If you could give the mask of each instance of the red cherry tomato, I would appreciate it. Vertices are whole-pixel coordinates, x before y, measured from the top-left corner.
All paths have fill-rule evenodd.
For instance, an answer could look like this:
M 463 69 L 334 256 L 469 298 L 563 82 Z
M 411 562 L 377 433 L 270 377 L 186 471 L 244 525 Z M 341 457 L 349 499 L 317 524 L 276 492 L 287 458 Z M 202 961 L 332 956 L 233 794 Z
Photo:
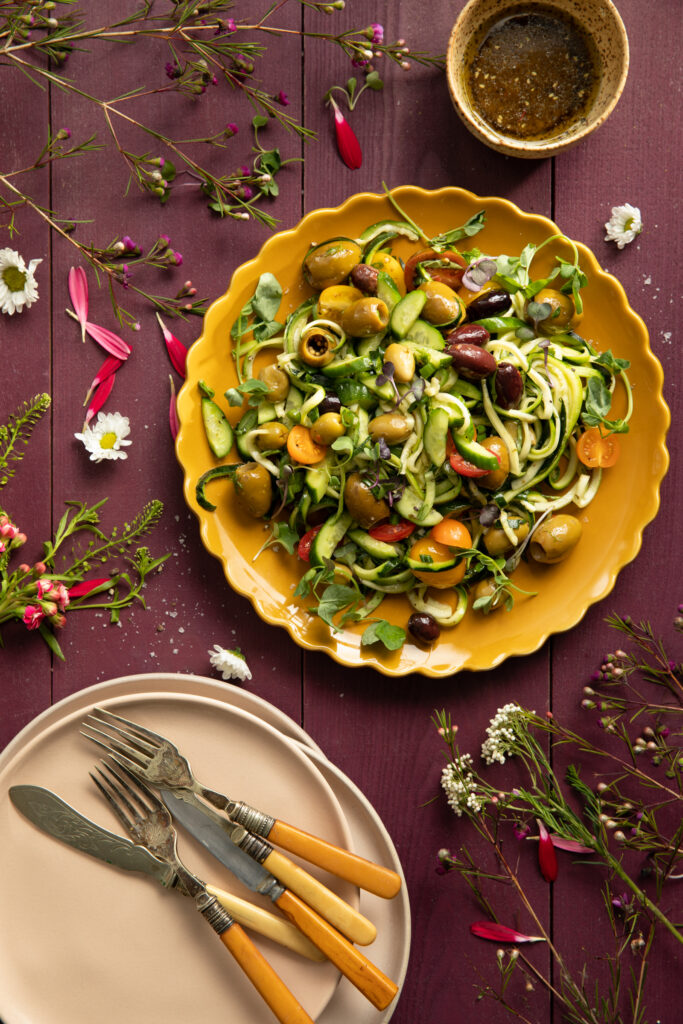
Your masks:
M 447 454 L 451 468 L 461 476 L 473 478 L 478 478 L 487 475 L 488 470 L 477 467 L 459 454 L 455 448 L 455 445 L 449 433 L 446 444 Z
M 452 266 L 425 268 L 430 277 L 434 280 L 439 281 L 454 289 L 459 288 L 462 280 L 462 276 L 466 263 L 462 256 L 457 252 L 449 250 L 439 252 L 430 248 L 413 254 L 406 262 L 404 273 L 406 288 L 408 292 L 415 288 L 415 275 L 418 264 L 428 261 L 437 260 L 450 263 Z
M 309 562 L 310 558 L 310 551 L 314 538 L 320 530 L 323 524 L 320 524 L 307 531 L 301 538 L 297 546 L 297 554 L 304 561 Z
M 592 427 L 585 431 L 578 439 L 576 450 L 578 458 L 584 465 L 590 468 L 608 468 L 614 465 L 619 457 L 620 445 L 615 434 L 603 435 L 599 427 Z
M 368 534 L 374 539 L 385 542 L 394 542 L 402 540 L 408 537 L 415 531 L 415 524 L 405 521 L 399 523 L 390 523 L 380 524 L 372 527 L 368 530 Z

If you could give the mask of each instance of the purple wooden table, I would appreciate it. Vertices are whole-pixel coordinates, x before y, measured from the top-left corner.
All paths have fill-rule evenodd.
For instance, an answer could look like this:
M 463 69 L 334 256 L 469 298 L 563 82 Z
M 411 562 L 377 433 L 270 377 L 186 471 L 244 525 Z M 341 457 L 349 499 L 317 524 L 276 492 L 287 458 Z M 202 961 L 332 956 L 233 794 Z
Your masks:
M 344 669 L 324 655 L 303 653 L 284 631 L 263 624 L 246 600 L 227 589 L 220 565 L 203 550 L 194 518 L 183 503 L 181 474 L 168 434 L 168 362 L 150 309 L 127 296 L 143 327 L 133 338 L 135 353 L 107 406 L 131 417 L 133 443 L 126 463 L 90 464 L 72 434 L 80 428 L 81 401 L 101 358 L 93 345 L 81 346 L 75 325 L 65 317 L 67 273 L 76 252 L 28 209 L 17 211 L 15 239 L 0 225 L 0 246 L 17 247 L 26 258 L 41 257 L 39 303 L 19 317 L 0 317 L 0 422 L 26 398 L 43 390 L 52 394 L 52 411 L 39 425 L 20 469 L 0 497 L 36 548 L 55 526 L 66 499 L 110 497 L 104 521 L 123 521 L 153 496 L 164 500 L 165 516 L 149 541 L 153 552 L 173 552 L 162 574 L 146 588 L 147 609 L 123 613 L 123 628 L 110 627 L 105 616 L 72 615 L 60 637 L 67 661 L 56 660 L 21 624 L 4 630 L 5 649 L 0 652 L 0 748 L 49 704 L 115 675 L 163 670 L 211 675 L 207 652 L 214 643 L 243 648 L 254 675 L 247 687 L 300 722 L 329 757 L 367 793 L 391 833 L 405 868 L 413 914 L 412 954 L 404 991 L 392 1019 L 398 1024 L 445 1024 L 508 1019 L 498 1005 L 476 1002 L 479 969 L 490 979 L 495 975 L 495 947 L 469 937 L 467 922 L 481 915 L 458 878 L 435 874 L 437 849 L 457 846 L 465 831 L 438 796 L 442 746 L 429 718 L 436 707 L 450 709 L 464 748 L 475 749 L 495 709 L 513 699 L 540 712 L 551 709 L 570 726 L 587 727 L 580 705 L 583 686 L 614 637 L 603 620 L 611 610 L 645 619 L 667 634 L 681 595 L 677 503 L 683 491 L 678 460 L 681 361 L 676 350 L 680 295 L 681 160 L 680 13 L 678 0 L 616 0 L 631 41 L 631 68 L 623 97 L 608 123 L 581 145 L 552 161 L 517 161 L 487 150 L 467 133 L 451 107 L 443 72 L 387 68 L 385 93 L 364 96 L 352 118 L 364 152 L 363 167 L 353 173 L 339 161 L 323 94 L 351 72 L 342 53 L 293 35 L 269 41 L 268 90 L 287 92 L 293 112 L 319 133 L 306 147 L 272 126 L 263 140 L 304 161 L 290 164 L 278 179 L 281 192 L 271 211 L 286 229 L 315 207 L 336 205 L 358 190 L 380 191 L 381 181 L 435 188 L 449 184 L 510 199 L 525 210 L 551 216 L 565 233 L 591 247 L 602 265 L 621 279 L 632 306 L 648 324 L 652 349 L 665 367 L 665 395 L 674 415 L 669 447 L 675 458 L 663 485 L 660 515 L 646 530 L 639 556 L 621 572 L 613 592 L 568 633 L 554 637 L 533 655 L 510 660 L 493 671 L 432 681 L 419 675 L 393 680 L 366 669 Z M 171 294 L 190 276 L 202 297 L 222 294 L 234 269 L 257 252 L 269 232 L 255 223 L 213 220 L 197 200 L 177 189 L 167 207 L 133 191 L 124 199 L 126 170 L 115 154 L 63 161 L 29 176 L 32 195 L 64 216 L 93 221 L 78 228 L 78 238 L 103 243 L 127 233 L 147 247 L 161 232 L 169 235 L 185 261 L 161 286 Z M 70 128 L 74 136 L 106 135 L 102 117 L 86 100 L 53 89 L 42 92 L 7 67 L 0 67 L 2 126 L 0 171 L 9 171 L 33 162 L 48 129 Z M 405 36 L 414 49 L 444 53 L 451 24 L 465 3 L 433 4 L 422 18 L 413 5 L 355 0 L 329 18 L 291 2 L 278 13 L 279 24 L 314 29 L 382 22 L 390 39 Z M 230 166 L 248 158 L 250 107 L 221 86 L 195 102 L 178 95 L 140 100 L 136 109 L 182 138 L 234 121 L 241 131 L 220 158 Z M 575 871 L 566 871 L 552 890 L 532 877 L 531 887 L 545 904 L 556 941 L 581 959 L 600 894 Z M 113 46 L 71 56 L 67 71 L 95 96 L 106 96 L 141 84 L 142 47 Z M 663 941 L 650 978 L 650 1020 L 674 1021 L 680 1013 L 680 974 L 672 981 L 674 949 Z M 645 226 L 642 235 L 622 252 L 602 240 L 612 204 L 639 205 Z M 556 1020 L 541 987 L 526 996 L 529 1021 Z M 91 286 L 91 320 L 115 327 L 106 293 Z M 197 320 L 172 327 L 187 345 L 199 334 Z M 165 83 L 161 52 L 149 43 L 150 61 L 158 61 L 158 85 Z M 89 4 L 88 19 L 104 18 L 109 4 Z M 233 11 L 237 18 L 258 5 L 252 0 Z

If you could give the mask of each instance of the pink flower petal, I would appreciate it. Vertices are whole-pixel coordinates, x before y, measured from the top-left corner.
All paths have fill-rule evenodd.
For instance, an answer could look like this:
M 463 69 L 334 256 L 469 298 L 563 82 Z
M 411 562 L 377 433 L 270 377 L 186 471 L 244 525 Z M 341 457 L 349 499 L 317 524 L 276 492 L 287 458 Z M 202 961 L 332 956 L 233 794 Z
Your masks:
M 595 852 L 592 848 L 584 846 L 576 841 L 564 838 L 555 834 L 551 834 L 550 838 L 554 847 L 557 849 L 580 854 L 592 854 Z
M 112 374 L 116 372 L 123 364 L 122 360 L 110 355 L 104 362 L 93 379 L 85 398 L 83 405 L 87 405 L 96 387 L 97 387 Z
M 546 882 L 550 883 L 556 880 L 558 873 L 558 864 L 554 846 L 546 827 L 540 819 L 536 819 L 539 829 L 539 847 L 538 851 L 539 867 L 542 875 Z
M 478 921 L 470 924 L 470 932 L 474 935 L 478 937 L 497 942 L 528 943 L 537 942 L 546 940 L 541 936 L 531 936 L 521 933 L 510 927 L 493 922 L 485 921 Z
M 332 101 L 334 111 L 335 129 L 338 149 L 344 163 L 352 170 L 360 168 L 362 164 L 362 151 L 357 138 L 351 127 L 342 114 L 337 104 Z
M 130 346 L 117 335 L 105 328 L 99 326 L 88 321 L 85 324 L 85 330 L 98 344 L 112 355 L 123 361 L 127 359 L 132 350 Z
M 85 427 L 102 407 L 110 395 L 114 385 L 116 375 L 112 372 L 97 388 L 91 402 L 86 410 L 85 421 Z
M 87 321 L 88 309 L 88 287 L 86 275 L 84 269 L 80 267 L 72 267 L 69 272 L 68 279 L 68 286 L 72 304 L 77 316 L 78 320 L 81 325 L 82 341 L 85 342 L 85 325 Z
M 111 582 L 109 578 L 97 578 L 83 581 L 72 586 L 68 591 L 69 599 L 85 596 L 95 589 Z
M 181 377 L 185 378 L 186 374 L 186 367 L 187 349 L 167 328 L 157 312 L 157 319 L 161 328 L 170 360 L 175 370 Z
M 169 409 L 169 424 L 172 437 L 175 440 L 179 431 L 180 425 L 177 410 L 177 405 L 175 388 L 173 379 L 169 374 L 169 378 L 171 387 L 171 395 Z

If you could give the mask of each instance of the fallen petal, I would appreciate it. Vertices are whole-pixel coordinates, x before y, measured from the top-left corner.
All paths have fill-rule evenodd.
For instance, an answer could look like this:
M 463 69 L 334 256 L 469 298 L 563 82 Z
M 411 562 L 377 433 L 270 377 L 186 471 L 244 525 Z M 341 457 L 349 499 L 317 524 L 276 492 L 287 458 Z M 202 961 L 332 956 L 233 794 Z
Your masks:
M 485 939 L 498 942 L 525 943 L 529 943 L 545 941 L 542 936 L 531 936 L 521 933 L 510 927 L 493 922 L 485 921 L 478 921 L 470 924 L 470 932 L 476 936 Z
M 362 164 L 362 151 L 357 138 L 351 127 L 342 114 L 337 104 L 332 101 L 334 111 L 335 129 L 338 149 L 344 163 L 351 169 L 359 169 Z
M 112 355 L 123 361 L 127 359 L 132 350 L 130 346 L 117 335 L 113 332 L 88 321 L 85 324 L 85 330 L 98 344 Z
M 169 408 L 169 424 L 172 436 L 174 440 L 177 436 L 180 425 L 177 410 L 177 405 L 175 389 L 173 378 L 169 375 L 171 390 L 171 396 Z
M 163 334 L 170 360 L 174 368 L 179 375 L 185 378 L 186 374 L 186 369 L 187 349 L 166 327 L 158 313 L 156 315 Z
M 564 838 L 555 834 L 550 834 L 550 838 L 553 845 L 557 849 L 580 854 L 593 854 L 595 851 L 591 848 L 583 845 L 574 840 Z
M 101 409 L 111 393 L 115 380 L 115 373 L 112 373 L 98 386 L 90 403 L 86 411 L 84 426 L 87 426 L 90 421 Z
M 85 342 L 85 324 L 87 320 L 88 310 L 88 287 L 86 275 L 84 269 L 80 267 L 72 267 L 69 272 L 68 279 L 68 286 L 72 304 L 77 316 L 78 320 L 81 325 L 82 341 Z
M 83 404 L 84 406 L 88 404 L 94 390 L 105 380 L 112 374 L 116 372 L 123 364 L 122 360 L 110 355 L 102 365 L 93 379 L 90 386 Z
M 558 864 L 554 846 L 547 829 L 541 820 L 537 818 L 537 822 L 539 829 L 539 847 L 538 851 L 539 867 L 544 880 L 550 883 L 556 880 L 558 873 Z
M 99 578 L 97 579 L 86 580 L 76 584 L 67 590 L 70 599 L 81 597 L 90 593 L 96 588 L 111 584 L 111 580 L 107 578 Z

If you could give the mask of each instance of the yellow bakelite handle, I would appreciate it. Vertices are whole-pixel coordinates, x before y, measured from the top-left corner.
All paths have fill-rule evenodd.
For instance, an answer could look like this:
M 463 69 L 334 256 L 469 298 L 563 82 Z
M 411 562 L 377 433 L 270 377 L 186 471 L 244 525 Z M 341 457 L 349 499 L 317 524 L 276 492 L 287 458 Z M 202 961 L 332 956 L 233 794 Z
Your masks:
M 376 928 L 371 922 L 311 875 L 280 852 L 272 851 L 262 863 L 264 867 L 289 889 L 296 894 L 350 940 L 363 945 L 373 942 L 376 936 Z
M 384 898 L 392 898 L 397 894 L 401 886 L 401 877 L 392 870 L 381 866 L 276 819 L 268 835 L 268 841 L 352 883 L 362 889 Z
M 378 1009 L 385 1009 L 394 998 L 398 990 L 397 986 L 361 952 L 353 946 L 326 921 L 290 891 L 286 890 L 275 902 L 285 915 L 290 920 L 319 947 L 357 989 Z
M 290 923 L 260 907 L 212 885 L 206 885 L 206 890 L 221 903 L 239 925 L 250 929 L 307 958 L 319 962 L 325 959 L 324 954 Z
M 283 1024 L 313 1024 L 312 1020 L 271 966 L 253 944 L 239 924 L 235 923 L 219 936 L 221 940 L 231 953 L 249 979 L 278 1019 Z

